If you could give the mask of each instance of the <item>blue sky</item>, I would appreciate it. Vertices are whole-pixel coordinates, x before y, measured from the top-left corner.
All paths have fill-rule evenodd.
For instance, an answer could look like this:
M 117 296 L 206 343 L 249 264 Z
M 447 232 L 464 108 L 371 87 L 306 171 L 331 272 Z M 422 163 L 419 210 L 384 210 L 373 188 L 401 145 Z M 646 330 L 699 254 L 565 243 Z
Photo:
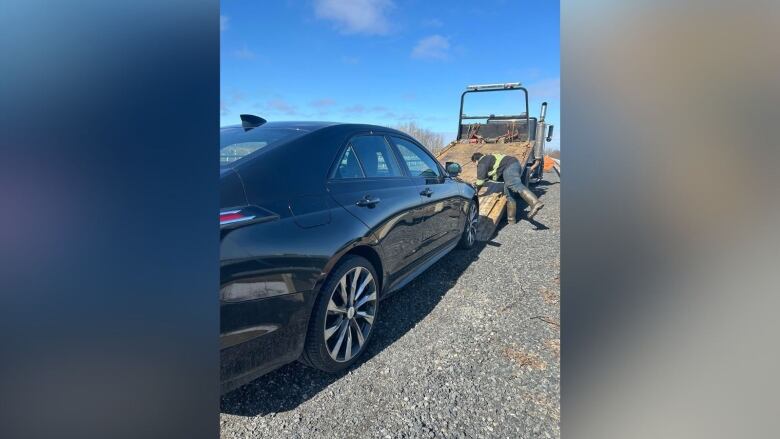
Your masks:
M 452 140 L 456 130 L 460 94 L 468 84 L 520 82 L 529 90 L 531 115 L 538 115 L 540 102 L 549 101 L 547 121 L 557 126 L 551 148 L 559 148 L 559 109 L 559 2 L 507 0 L 482 1 L 396 0 L 221 0 L 221 125 L 238 123 L 239 113 L 257 114 L 270 120 L 320 120 L 371 123 L 388 126 L 409 121 L 445 135 L 445 141 Z M 522 94 L 496 93 L 479 96 L 497 114 L 520 107 L 505 107 L 521 100 Z

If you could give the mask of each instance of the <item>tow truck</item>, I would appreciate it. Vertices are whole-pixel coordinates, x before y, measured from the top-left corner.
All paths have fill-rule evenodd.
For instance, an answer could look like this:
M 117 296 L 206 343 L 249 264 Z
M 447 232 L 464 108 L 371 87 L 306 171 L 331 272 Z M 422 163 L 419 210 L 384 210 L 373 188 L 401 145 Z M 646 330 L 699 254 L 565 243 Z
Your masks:
M 451 162 L 460 164 L 460 178 L 468 182 L 476 181 L 476 165 L 471 162 L 471 156 L 476 152 L 487 154 L 497 153 L 516 157 L 524 168 L 523 178 L 525 185 L 533 185 L 542 180 L 543 165 L 537 166 L 533 172 L 529 172 L 535 147 L 537 156 L 543 157 L 545 141 L 551 141 L 554 127 L 545 123 L 547 102 L 542 103 L 539 118 L 529 116 L 529 106 L 528 91 L 519 82 L 494 84 L 469 85 L 461 95 L 457 134 L 456 139 L 447 145 L 436 157 L 449 170 Z M 477 232 L 477 240 L 488 241 L 493 235 L 506 210 L 506 197 L 503 192 L 503 182 L 488 182 L 479 193 L 480 220 Z M 522 111 L 514 114 L 464 114 L 464 105 L 468 94 L 489 92 L 523 92 Z

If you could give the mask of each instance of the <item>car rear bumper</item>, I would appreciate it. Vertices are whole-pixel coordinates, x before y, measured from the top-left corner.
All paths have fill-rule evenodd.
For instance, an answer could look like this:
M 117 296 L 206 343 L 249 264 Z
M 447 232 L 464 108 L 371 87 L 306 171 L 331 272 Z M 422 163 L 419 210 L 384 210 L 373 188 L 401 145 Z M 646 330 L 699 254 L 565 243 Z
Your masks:
M 264 298 L 256 300 L 221 304 L 220 365 L 221 393 L 226 393 L 243 385 L 279 367 L 298 359 L 302 351 L 312 306 L 313 294 L 309 291 Z

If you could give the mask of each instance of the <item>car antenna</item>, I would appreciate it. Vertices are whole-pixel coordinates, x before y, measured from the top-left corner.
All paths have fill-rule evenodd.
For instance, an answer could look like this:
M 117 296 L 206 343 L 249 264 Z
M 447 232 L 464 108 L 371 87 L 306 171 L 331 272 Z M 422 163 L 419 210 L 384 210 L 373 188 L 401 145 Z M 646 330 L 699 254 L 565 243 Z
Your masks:
M 242 122 L 242 126 L 246 132 L 252 129 L 260 126 L 268 122 L 264 118 L 257 116 L 249 114 L 241 114 L 240 117 Z

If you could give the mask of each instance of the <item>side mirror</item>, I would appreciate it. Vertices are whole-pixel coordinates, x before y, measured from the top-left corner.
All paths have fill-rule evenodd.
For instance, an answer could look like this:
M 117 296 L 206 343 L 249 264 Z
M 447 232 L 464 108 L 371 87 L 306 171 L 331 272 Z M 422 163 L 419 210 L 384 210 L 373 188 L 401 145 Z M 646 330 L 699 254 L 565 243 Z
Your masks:
M 446 162 L 445 170 L 449 175 L 454 177 L 458 175 L 462 170 L 461 165 L 455 162 Z
M 549 125 L 547 134 L 546 141 L 549 142 L 552 140 L 553 130 L 554 126 L 553 125 Z

